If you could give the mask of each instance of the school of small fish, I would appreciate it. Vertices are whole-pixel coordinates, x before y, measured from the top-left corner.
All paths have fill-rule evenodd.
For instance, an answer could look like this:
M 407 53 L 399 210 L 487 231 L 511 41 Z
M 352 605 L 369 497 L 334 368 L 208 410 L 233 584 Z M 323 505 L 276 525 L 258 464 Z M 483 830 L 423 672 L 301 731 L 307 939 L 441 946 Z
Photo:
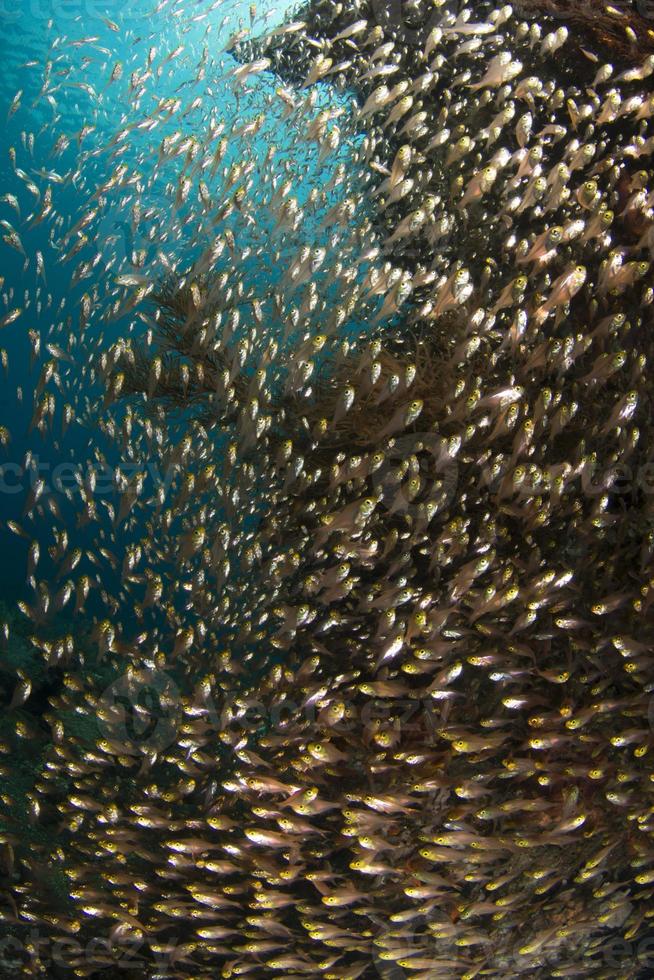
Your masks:
M 80 51 L 98 52 L 96 39 L 57 39 L 39 82 L 52 119 L 9 152 L 15 179 L 2 198 L 2 238 L 34 279 L 24 298 L 5 283 L 0 328 L 26 335 L 34 373 L 32 428 L 64 452 L 71 431 L 88 442 L 85 465 L 59 494 L 36 478 L 12 532 L 25 540 L 30 598 L 20 601 L 21 625 L 5 622 L 0 639 L 5 722 L 0 741 L 0 919 L 7 934 L 70 942 L 66 976 L 114 978 L 130 956 L 131 976 L 153 978 L 326 978 L 635 978 L 646 975 L 638 951 L 654 919 L 654 328 L 654 55 L 614 65 L 575 41 L 561 19 L 522 19 L 516 6 L 415 0 L 403 10 L 366 0 L 315 0 L 274 30 L 251 8 L 249 25 L 228 38 L 207 32 L 202 49 L 151 47 L 144 64 L 124 63 L 104 48 L 106 89 L 84 82 Z M 76 85 L 95 111 L 76 133 L 58 111 L 57 92 Z M 309 188 L 294 155 L 308 144 L 332 177 Z M 13 794 L 16 759 L 43 743 L 35 781 Z M 184 64 L 194 80 L 173 99 L 157 97 L 157 82 Z M 120 129 L 106 133 L 101 108 L 121 91 L 126 101 Z M 28 946 L 13 976 L 44 976 L 39 951 Z M 219 117 L 220 87 L 229 87 L 240 109 L 236 120 Z M 273 78 L 264 113 L 247 108 L 263 77 Z M 324 102 L 324 82 L 356 98 L 356 108 Z M 30 250 L 28 234 L 47 222 L 50 253 Z M 58 196 L 72 186 L 81 204 L 73 216 L 58 212 Z M 55 309 L 49 284 L 70 279 L 68 297 Z M 162 0 L 160 10 L 192 18 L 182 0 Z M 11 422 L 0 428 L 1 451 L 11 459 Z M 10 118 L 24 110 L 22 89 L 8 108 Z M 16 640 L 31 652 L 22 662 L 10 653 Z M 107 232 L 109 204 L 122 216 Z M 51 330 L 33 325 L 49 309 Z

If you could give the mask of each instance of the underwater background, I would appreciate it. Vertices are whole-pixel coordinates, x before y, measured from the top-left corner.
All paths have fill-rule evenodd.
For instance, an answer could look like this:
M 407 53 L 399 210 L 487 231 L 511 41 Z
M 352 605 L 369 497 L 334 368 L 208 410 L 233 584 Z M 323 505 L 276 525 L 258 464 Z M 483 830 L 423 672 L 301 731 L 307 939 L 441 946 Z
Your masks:
M 296 4 L 171 0 L 127 6 L 91 0 L 0 0 L 2 63 L 0 422 L 0 976 L 189 977 L 459 978 L 524 976 L 645 977 L 652 974 L 654 546 L 652 400 L 654 34 L 647 5 L 515 3 L 353 0 Z

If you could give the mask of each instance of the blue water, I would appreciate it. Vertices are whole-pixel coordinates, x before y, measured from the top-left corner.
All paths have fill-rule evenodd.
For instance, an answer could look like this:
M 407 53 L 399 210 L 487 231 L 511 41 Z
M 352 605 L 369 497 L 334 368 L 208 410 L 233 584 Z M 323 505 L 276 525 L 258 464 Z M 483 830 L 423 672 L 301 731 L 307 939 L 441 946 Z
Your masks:
M 188 270 L 217 235 L 198 197 L 199 180 L 204 180 L 212 200 L 211 215 L 224 197 L 244 186 L 258 221 L 245 223 L 238 211 L 219 226 L 234 231 L 240 249 L 252 248 L 240 278 L 263 295 L 279 282 L 301 245 L 339 247 L 331 229 L 320 227 L 326 212 L 344 193 L 337 187 L 313 206 L 310 192 L 325 188 L 344 164 L 351 191 L 357 188 L 356 155 L 363 137 L 352 128 L 354 96 L 324 83 L 293 93 L 295 100 L 316 99 L 307 119 L 324 109 L 334 110 L 343 135 L 340 149 L 320 161 L 317 143 L 307 141 L 275 91 L 283 82 L 266 70 L 237 85 L 232 72 L 240 65 L 226 47 L 234 32 L 250 24 L 248 3 L 163 2 L 158 5 L 24 0 L 10 4 L 3 0 L 0 10 L 3 73 L 0 88 L 0 118 L 3 124 L 16 93 L 22 89 L 20 104 L 6 124 L 0 166 L 1 195 L 16 195 L 20 214 L 6 201 L 0 205 L 0 216 L 19 233 L 28 259 L 2 242 L 3 309 L 24 308 L 20 318 L 0 332 L 9 365 L 0 396 L 0 423 L 11 431 L 11 444 L 0 452 L 0 595 L 7 603 L 30 596 L 25 569 L 29 538 L 41 543 L 40 579 L 47 576 L 53 510 L 59 528 L 67 527 L 71 547 L 98 548 L 97 524 L 76 528 L 80 505 L 78 484 L 101 459 L 129 475 L 130 447 L 120 449 L 99 430 L 97 404 L 103 389 L 93 377 L 99 355 L 119 339 L 145 335 L 148 318 L 126 308 L 133 290 L 116 285 L 116 277 L 132 271 L 154 281 L 169 269 Z M 296 234 L 275 234 L 261 173 L 272 146 L 278 181 L 292 180 L 292 193 L 308 214 Z M 192 179 L 186 202 L 180 199 L 179 182 L 187 153 L 169 158 L 161 152 L 166 138 L 205 140 L 212 129 L 211 152 L 226 134 L 230 144 L 213 177 L 185 166 Z M 59 385 L 50 378 L 42 389 L 54 393 L 57 407 L 52 426 L 42 436 L 33 425 L 34 396 L 44 365 L 53 359 L 46 345 L 55 343 Z M 253 35 L 269 30 L 284 19 L 284 4 L 258 3 Z M 241 161 L 245 139 L 256 168 L 225 191 L 222 173 Z M 25 499 L 37 475 L 47 480 L 39 517 L 24 516 Z M 261 350 L 273 336 L 282 344 L 285 336 L 269 305 L 264 305 Z M 99 509 L 120 506 L 115 485 L 97 489 Z M 32 227 L 47 186 L 52 188 L 52 214 Z M 30 371 L 30 329 L 40 334 L 40 355 Z M 93 299 L 91 321 L 81 331 L 80 310 L 85 295 Z M 262 124 L 254 136 L 228 134 L 262 117 Z M 318 274 L 321 295 L 336 306 L 339 296 Z M 74 405 L 75 419 L 62 434 L 63 405 Z M 141 524 L 121 540 L 122 546 L 148 532 Z M 27 540 L 8 531 L 7 520 L 20 522 Z M 89 240 L 73 257 L 63 261 L 83 233 Z M 118 573 L 103 581 L 106 589 L 119 588 Z M 228 249 L 213 269 L 229 268 Z M 44 276 L 37 273 L 36 252 L 43 253 Z M 358 323 L 344 326 L 342 335 L 358 333 Z M 116 64 L 122 64 L 122 77 L 110 82 Z M 16 173 L 8 148 L 16 152 Z

